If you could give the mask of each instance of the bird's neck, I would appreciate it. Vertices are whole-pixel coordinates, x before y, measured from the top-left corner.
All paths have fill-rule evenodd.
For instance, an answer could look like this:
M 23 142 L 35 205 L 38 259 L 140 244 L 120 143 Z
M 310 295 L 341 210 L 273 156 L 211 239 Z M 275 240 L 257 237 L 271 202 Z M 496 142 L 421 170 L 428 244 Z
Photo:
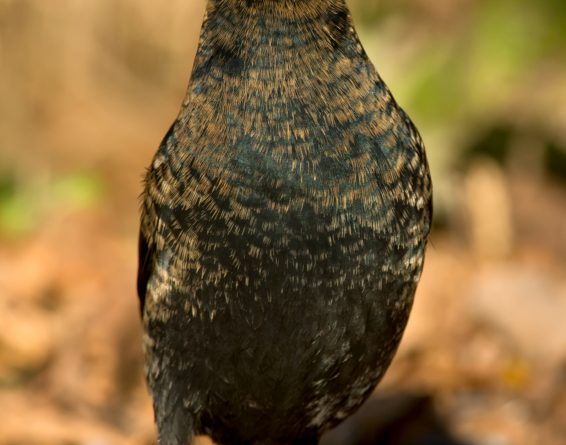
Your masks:
M 307 146 L 322 145 L 321 138 L 327 138 L 329 134 L 338 134 L 353 123 L 363 120 L 363 114 L 371 109 L 377 75 L 363 50 L 353 27 L 350 14 L 343 0 L 210 0 L 190 83 L 180 120 L 193 136 L 216 141 L 218 145 L 234 145 L 244 134 L 266 150 L 278 141 L 303 141 Z
M 225 99 L 227 93 L 233 92 L 232 87 L 241 90 L 248 86 L 247 92 L 257 87 L 259 94 L 270 95 L 269 86 L 284 89 L 283 94 L 293 99 L 293 86 L 297 81 L 304 87 L 306 82 L 318 83 L 318 88 L 327 83 L 341 73 L 335 71 L 337 63 L 343 69 L 361 59 L 367 61 L 353 27 L 350 14 L 344 0 L 209 0 L 193 71 L 189 93 L 202 91 L 204 87 L 215 85 L 207 90 L 207 97 L 212 100 L 217 94 Z

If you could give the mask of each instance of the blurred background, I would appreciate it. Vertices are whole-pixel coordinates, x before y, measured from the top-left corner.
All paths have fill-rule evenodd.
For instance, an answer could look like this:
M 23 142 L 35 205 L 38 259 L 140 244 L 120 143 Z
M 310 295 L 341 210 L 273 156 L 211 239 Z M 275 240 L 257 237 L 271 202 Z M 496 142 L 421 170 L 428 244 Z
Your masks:
M 396 360 L 373 399 L 354 420 L 326 439 L 328 444 L 394 444 L 561 445 L 566 438 L 566 3 L 558 0 L 350 0 L 364 46 L 395 95 L 415 121 L 426 143 L 434 178 L 436 218 L 424 274 L 409 327 Z M 127 445 L 155 443 L 151 407 L 143 379 L 140 325 L 135 291 L 138 206 L 143 171 L 179 108 L 188 79 L 204 9 L 204 0 L 58 0 L 0 0 L 0 413 L 0 445 Z

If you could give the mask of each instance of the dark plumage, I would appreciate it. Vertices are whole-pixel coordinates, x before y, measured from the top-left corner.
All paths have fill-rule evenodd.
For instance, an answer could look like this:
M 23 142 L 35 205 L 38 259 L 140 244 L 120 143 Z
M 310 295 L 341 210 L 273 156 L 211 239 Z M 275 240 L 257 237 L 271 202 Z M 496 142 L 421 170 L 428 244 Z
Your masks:
M 161 445 L 186 445 L 194 434 L 206 433 L 221 445 L 286 444 L 316 445 L 320 434 L 351 414 L 369 395 L 389 365 L 403 333 L 421 270 L 431 219 L 431 185 L 423 145 L 415 127 L 398 105 L 366 56 L 352 25 L 344 0 L 209 0 L 199 47 L 187 95 L 179 115 L 163 141 L 146 176 L 141 223 L 138 287 L 143 315 L 147 372 Z

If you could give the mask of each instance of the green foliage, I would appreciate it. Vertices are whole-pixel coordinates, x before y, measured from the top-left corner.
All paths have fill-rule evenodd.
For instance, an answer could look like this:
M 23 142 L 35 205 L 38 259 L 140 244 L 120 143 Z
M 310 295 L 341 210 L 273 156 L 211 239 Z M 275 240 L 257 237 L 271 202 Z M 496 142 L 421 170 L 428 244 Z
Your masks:
M 0 173 L 0 235 L 11 237 L 16 237 L 26 234 L 41 225 L 44 215 L 49 212 L 65 210 L 77 210 L 86 209 L 96 206 L 104 196 L 104 183 L 98 175 L 90 172 L 74 172 L 54 178 L 41 178 L 24 176 L 20 177 L 13 172 Z
M 461 8 L 454 7 L 451 1 L 444 6 L 435 6 L 430 2 L 357 0 L 352 2 L 357 21 L 362 25 L 362 36 L 382 41 L 376 46 L 368 42 L 372 59 L 384 61 L 380 54 L 372 53 L 374 47 L 394 56 L 384 62 L 401 65 L 392 70 L 400 75 L 391 81 L 401 100 L 415 118 L 431 126 L 464 125 L 469 128 L 472 120 L 501 119 L 500 111 L 512 104 L 516 96 L 523 93 L 524 83 L 527 78 L 534 76 L 547 65 L 552 64 L 552 70 L 566 70 L 566 2 L 558 0 L 544 0 L 536 3 L 528 0 L 479 0 L 463 3 Z M 416 48 L 410 58 L 395 58 L 395 49 L 410 41 Z M 404 19 L 393 24 L 395 32 L 381 32 L 388 29 L 387 22 L 400 17 Z M 544 88 L 560 89 L 561 85 L 544 84 Z M 440 15 L 438 10 L 443 7 L 448 10 Z M 535 97 L 540 91 L 532 91 Z
M 26 232 L 32 228 L 36 219 L 35 202 L 32 195 L 22 190 L 13 175 L 8 174 L 4 175 L 0 175 L 0 233 L 5 233 L 14 235 Z
M 52 193 L 56 201 L 63 203 L 74 208 L 87 208 L 96 205 L 102 197 L 104 192 L 104 186 L 100 177 L 93 173 L 87 172 L 74 172 L 56 179 L 52 184 Z

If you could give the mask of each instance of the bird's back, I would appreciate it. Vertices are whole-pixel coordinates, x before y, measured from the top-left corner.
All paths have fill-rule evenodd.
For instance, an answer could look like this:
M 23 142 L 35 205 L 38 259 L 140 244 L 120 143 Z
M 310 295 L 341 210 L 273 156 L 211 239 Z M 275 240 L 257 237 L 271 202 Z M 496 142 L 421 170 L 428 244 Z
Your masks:
M 142 219 L 138 284 L 144 318 L 147 368 L 163 445 L 181 445 L 185 434 L 208 432 L 221 444 L 270 443 L 314 443 L 320 432 L 349 415 L 369 394 L 389 364 L 403 332 L 421 270 L 430 222 L 430 181 L 422 143 L 412 123 L 399 108 L 362 50 L 345 9 L 332 10 L 327 17 L 312 16 L 309 24 L 271 19 L 270 28 L 263 28 L 268 16 L 232 16 L 217 2 L 211 2 L 186 102 L 179 116 L 163 142 L 147 174 Z M 227 39 L 227 23 L 240 17 L 242 30 L 248 27 L 260 33 L 245 40 Z

